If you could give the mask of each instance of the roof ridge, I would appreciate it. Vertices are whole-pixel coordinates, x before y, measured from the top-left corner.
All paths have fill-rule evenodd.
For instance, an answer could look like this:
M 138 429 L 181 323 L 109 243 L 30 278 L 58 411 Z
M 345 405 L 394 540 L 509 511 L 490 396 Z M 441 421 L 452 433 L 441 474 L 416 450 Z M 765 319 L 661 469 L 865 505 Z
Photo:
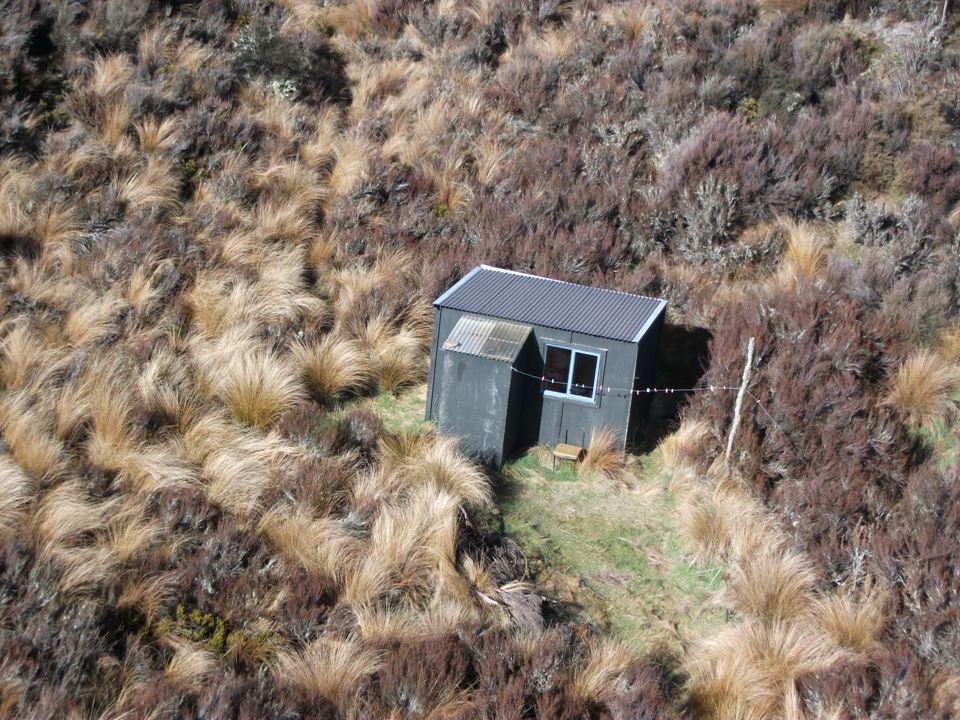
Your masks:
M 485 264 L 480 264 L 473 270 L 482 269 L 503 273 L 517 275 L 522 277 L 533 278 L 590 290 L 594 290 L 602 292 L 665 302 L 662 298 L 657 298 L 650 296 L 619 290 L 609 288 L 599 287 L 543 276 L 523 272 L 511 269 L 497 267 Z

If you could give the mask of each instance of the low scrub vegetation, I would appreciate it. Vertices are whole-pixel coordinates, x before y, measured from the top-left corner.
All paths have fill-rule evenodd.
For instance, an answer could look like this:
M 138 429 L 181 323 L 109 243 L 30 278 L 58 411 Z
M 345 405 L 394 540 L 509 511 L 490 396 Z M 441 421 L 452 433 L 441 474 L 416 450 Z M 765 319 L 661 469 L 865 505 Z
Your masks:
M 0 714 L 21 717 L 599 717 L 938 716 L 958 708 L 956 582 L 959 469 L 936 439 L 957 433 L 960 174 L 956 137 L 957 7 L 938 2 L 656 0 L 640 3 L 493 0 L 473 3 L 235 1 L 51 3 L 39 0 L 0 6 L 0 615 Z M 757 338 L 756 363 L 732 464 L 712 467 L 731 420 L 728 405 L 706 392 L 687 399 L 682 425 L 659 451 L 697 560 L 725 567 L 729 623 L 711 636 L 676 639 L 674 659 L 637 657 L 570 614 L 547 612 L 514 547 L 494 531 L 491 480 L 443 438 L 387 429 L 362 396 L 396 392 L 424 380 L 432 322 L 430 298 L 479 261 L 669 299 L 672 322 L 711 337 L 705 383 L 726 386 L 739 377 L 746 338 Z M 598 434 L 582 466 L 592 488 L 614 486 L 628 461 Z

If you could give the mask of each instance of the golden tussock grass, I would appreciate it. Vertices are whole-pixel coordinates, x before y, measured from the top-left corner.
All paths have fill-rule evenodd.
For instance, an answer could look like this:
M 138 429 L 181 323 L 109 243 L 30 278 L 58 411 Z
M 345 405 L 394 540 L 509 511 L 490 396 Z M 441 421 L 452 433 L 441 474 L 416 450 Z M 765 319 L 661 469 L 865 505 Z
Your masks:
M 176 120 L 172 115 L 162 120 L 150 116 L 134 126 L 141 149 L 147 153 L 165 152 L 171 150 L 175 143 Z
M 437 439 L 432 442 L 423 444 L 399 464 L 400 474 L 408 487 L 431 485 L 449 492 L 461 503 L 473 507 L 489 505 L 492 500 L 492 493 L 489 480 L 479 466 L 465 457 L 459 450 L 455 438 Z
M 65 548 L 76 548 L 82 541 L 91 539 L 94 532 L 105 530 L 109 511 L 116 505 L 115 501 L 108 501 L 97 503 L 92 502 L 88 494 L 74 481 L 67 481 L 51 489 L 40 498 L 30 522 L 31 533 L 37 543 L 38 553 L 42 558 L 49 558 Z
M 271 547 L 282 556 L 308 571 L 342 584 L 350 569 L 355 566 L 360 548 L 359 541 L 348 534 L 340 522 L 331 518 L 316 519 L 304 508 L 292 508 L 281 506 L 266 512 L 259 524 L 258 529 L 267 539 Z
M 729 626 L 711 638 L 700 643 L 688 656 L 688 704 L 698 717 L 722 719 L 733 718 L 748 720 L 785 716 L 785 712 L 796 705 L 796 678 L 805 673 L 821 671 L 843 659 L 844 655 L 836 650 L 832 643 L 814 629 L 799 623 L 779 623 L 769 624 L 745 622 Z
M 619 6 L 605 7 L 601 13 L 601 18 L 606 24 L 621 28 L 628 45 L 641 40 L 648 24 L 648 14 L 650 10 L 647 5 L 629 4 Z
M 335 163 L 327 178 L 329 193 L 326 203 L 328 211 L 336 199 L 349 195 L 358 184 L 368 178 L 368 158 L 374 150 L 372 143 L 358 135 L 343 135 L 337 139 L 334 145 L 334 153 Z
M 420 605 L 432 595 L 439 578 L 445 573 L 454 573 L 458 499 L 440 488 L 429 485 L 416 489 L 402 504 L 382 506 L 373 526 L 369 540 L 362 550 L 359 564 L 344 585 L 341 602 L 354 606 L 376 604 L 382 598 L 389 597 Z
M 581 478 L 597 477 L 612 478 L 619 477 L 625 468 L 625 460 L 623 451 L 619 449 L 615 435 L 609 428 L 600 428 L 591 431 L 586 454 L 577 468 L 578 474 Z
M 322 16 L 322 22 L 339 34 L 351 40 L 357 40 L 370 26 L 374 9 L 373 0 L 346 0 L 343 4 L 325 7 Z
M 135 212 L 144 209 L 170 210 L 179 205 L 180 184 L 169 161 L 158 157 L 150 157 L 145 166 L 126 177 L 117 177 L 114 182 L 118 199 L 127 205 L 128 209 Z
M 549 59 L 554 58 L 561 60 L 566 60 L 571 56 L 575 47 L 574 37 L 570 31 L 562 27 L 555 27 L 546 31 L 536 42 L 536 49 L 537 53 L 540 57 Z
M 887 619 L 885 608 L 887 596 L 878 586 L 874 585 L 856 594 L 846 593 L 838 590 L 828 596 L 818 598 L 813 605 L 812 615 L 818 625 L 823 631 L 839 648 L 861 657 L 869 657 L 875 654 L 881 646 L 878 639 Z
M 689 498 L 681 505 L 679 514 L 681 526 L 694 545 L 698 559 L 706 561 L 735 562 L 760 546 L 765 541 L 768 528 L 763 514 L 752 500 L 740 494 L 726 491 L 716 491 L 711 495 L 700 495 Z
M 327 334 L 312 342 L 294 345 L 293 353 L 307 387 L 319 400 L 327 401 L 362 392 L 373 385 L 374 380 L 369 358 L 358 343 L 335 334 Z
M 741 557 L 734 570 L 728 589 L 735 607 L 741 614 L 765 623 L 780 622 L 794 619 L 806 612 L 813 602 L 816 576 L 808 561 L 798 553 L 767 543 L 763 548 Z
M 820 232 L 809 224 L 795 221 L 791 219 L 780 219 L 780 223 L 786 234 L 786 244 L 776 279 L 784 287 L 792 287 L 801 281 L 809 282 L 816 279 L 827 264 L 829 246 L 821 236 Z
M 0 539 L 21 525 L 23 514 L 32 499 L 33 493 L 33 484 L 28 477 L 6 453 L 0 455 Z
M 273 480 L 276 472 L 281 472 L 289 459 L 288 450 L 277 437 L 271 434 L 263 438 L 242 431 L 234 434 L 228 432 L 217 435 L 214 447 L 205 452 L 200 448 L 202 456 L 201 473 L 207 479 L 206 492 L 209 500 L 240 516 L 249 515 L 260 507 L 260 497 Z M 196 433 L 203 433 L 206 427 L 215 426 L 207 416 L 197 422 L 190 432 L 190 437 L 185 437 L 188 446 L 196 442 Z
M 177 650 L 165 668 L 164 672 L 167 682 L 173 687 L 179 689 L 194 689 L 202 687 L 207 678 L 216 670 L 217 664 L 216 656 L 211 652 L 195 644 L 186 643 Z
M 919 350 L 907 358 L 898 369 L 884 403 L 892 407 L 907 424 L 915 428 L 927 426 L 945 419 L 956 406 L 954 395 L 960 387 L 960 367 L 947 361 L 929 350 Z
M 343 639 L 321 638 L 310 643 L 299 651 L 284 650 L 277 654 L 274 672 L 279 682 L 293 685 L 312 696 L 325 698 L 335 703 L 344 704 L 348 702 L 362 682 L 375 673 L 381 666 L 380 654 L 367 649 L 356 639 Z
M 263 349 L 252 352 L 236 352 L 220 369 L 221 376 L 216 383 L 216 393 L 239 421 L 257 428 L 266 428 L 276 421 L 282 413 L 303 399 L 304 393 L 296 370 L 286 359 Z
M 161 66 L 167 63 L 170 58 L 169 48 L 170 38 L 164 28 L 160 25 L 156 25 L 143 31 L 138 38 L 137 47 L 137 62 L 141 67 Z
M 596 642 L 589 648 L 584 666 L 576 671 L 573 679 L 572 688 L 574 695 L 586 701 L 597 701 L 613 689 L 614 685 L 630 664 L 636 660 L 635 652 L 615 639 L 607 638 Z
M 125 54 L 119 54 L 98 57 L 93 63 L 89 87 L 97 95 L 104 99 L 112 96 L 125 88 L 133 72 L 133 68 Z
M 941 334 L 937 348 L 938 352 L 947 362 L 956 364 L 960 362 L 960 328 L 955 327 L 947 330 Z
M 36 406 L 32 406 L 30 398 L 25 394 L 19 392 L 4 398 L 0 403 L 0 426 L 9 451 L 18 466 L 38 484 L 47 485 L 58 479 L 64 471 L 63 445 L 52 435 L 49 423 Z
M 43 337 L 38 334 L 26 323 L 16 323 L 6 335 L 0 345 L 0 381 L 3 387 L 9 390 L 26 389 L 33 381 L 37 380 L 36 374 L 52 364 L 56 354 L 51 350 Z
M 169 574 L 144 577 L 138 576 L 131 577 L 122 585 L 122 589 L 116 603 L 116 607 L 121 610 L 134 610 L 142 615 L 147 625 L 151 625 L 164 616 L 167 607 L 173 599 L 175 582 L 175 577 Z
M 105 337 L 115 330 L 118 323 L 121 311 L 126 307 L 125 301 L 111 292 L 98 297 L 92 297 L 73 308 L 67 316 L 64 326 L 64 335 L 72 345 L 79 346 L 95 342 Z
M 664 468 L 670 471 L 677 471 L 691 464 L 701 448 L 710 431 L 709 423 L 701 419 L 693 420 L 685 417 L 681 422 L 679 428 L 661 441 L 658 447 Z
M 484 186 L 491 184 L 499 174 L 502 165 L 507 156 L 506 150 L 493 138 L 483 135 L 478 138 L 474 144 L 475 152 L 477 161 L 476 166 L 477 181 Z

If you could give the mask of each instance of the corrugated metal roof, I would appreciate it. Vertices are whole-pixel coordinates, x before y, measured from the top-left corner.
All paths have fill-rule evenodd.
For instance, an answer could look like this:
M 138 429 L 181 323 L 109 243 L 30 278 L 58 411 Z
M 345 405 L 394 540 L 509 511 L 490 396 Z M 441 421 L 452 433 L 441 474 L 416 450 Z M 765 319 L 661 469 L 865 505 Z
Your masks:
M 488 318 L 466 315 L 461 317 L 443 344 L 442 349 L 513 363 L 533 329 L 529 326 Z
M 667 303 L 663 300 L 582 285 L 481 265 L 474 269 L 433 302 L 438 306 L 525 323 L 550 327 L 617 340 L 637 342 Z

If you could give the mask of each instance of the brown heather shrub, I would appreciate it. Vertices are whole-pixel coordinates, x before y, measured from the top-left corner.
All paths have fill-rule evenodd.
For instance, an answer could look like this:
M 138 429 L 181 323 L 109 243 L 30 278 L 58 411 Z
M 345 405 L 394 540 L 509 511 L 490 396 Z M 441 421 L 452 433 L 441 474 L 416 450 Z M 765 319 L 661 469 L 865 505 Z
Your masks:
M 908 357 L 898 369 L 889 392 L 884 402 L 892 407 L 903 420 L 914 428 L 928 426 L 945 418 L 952 410 L 955 404 L 953 396 L 960 387 L 960 368 L 928 350 L 920 350 Z

